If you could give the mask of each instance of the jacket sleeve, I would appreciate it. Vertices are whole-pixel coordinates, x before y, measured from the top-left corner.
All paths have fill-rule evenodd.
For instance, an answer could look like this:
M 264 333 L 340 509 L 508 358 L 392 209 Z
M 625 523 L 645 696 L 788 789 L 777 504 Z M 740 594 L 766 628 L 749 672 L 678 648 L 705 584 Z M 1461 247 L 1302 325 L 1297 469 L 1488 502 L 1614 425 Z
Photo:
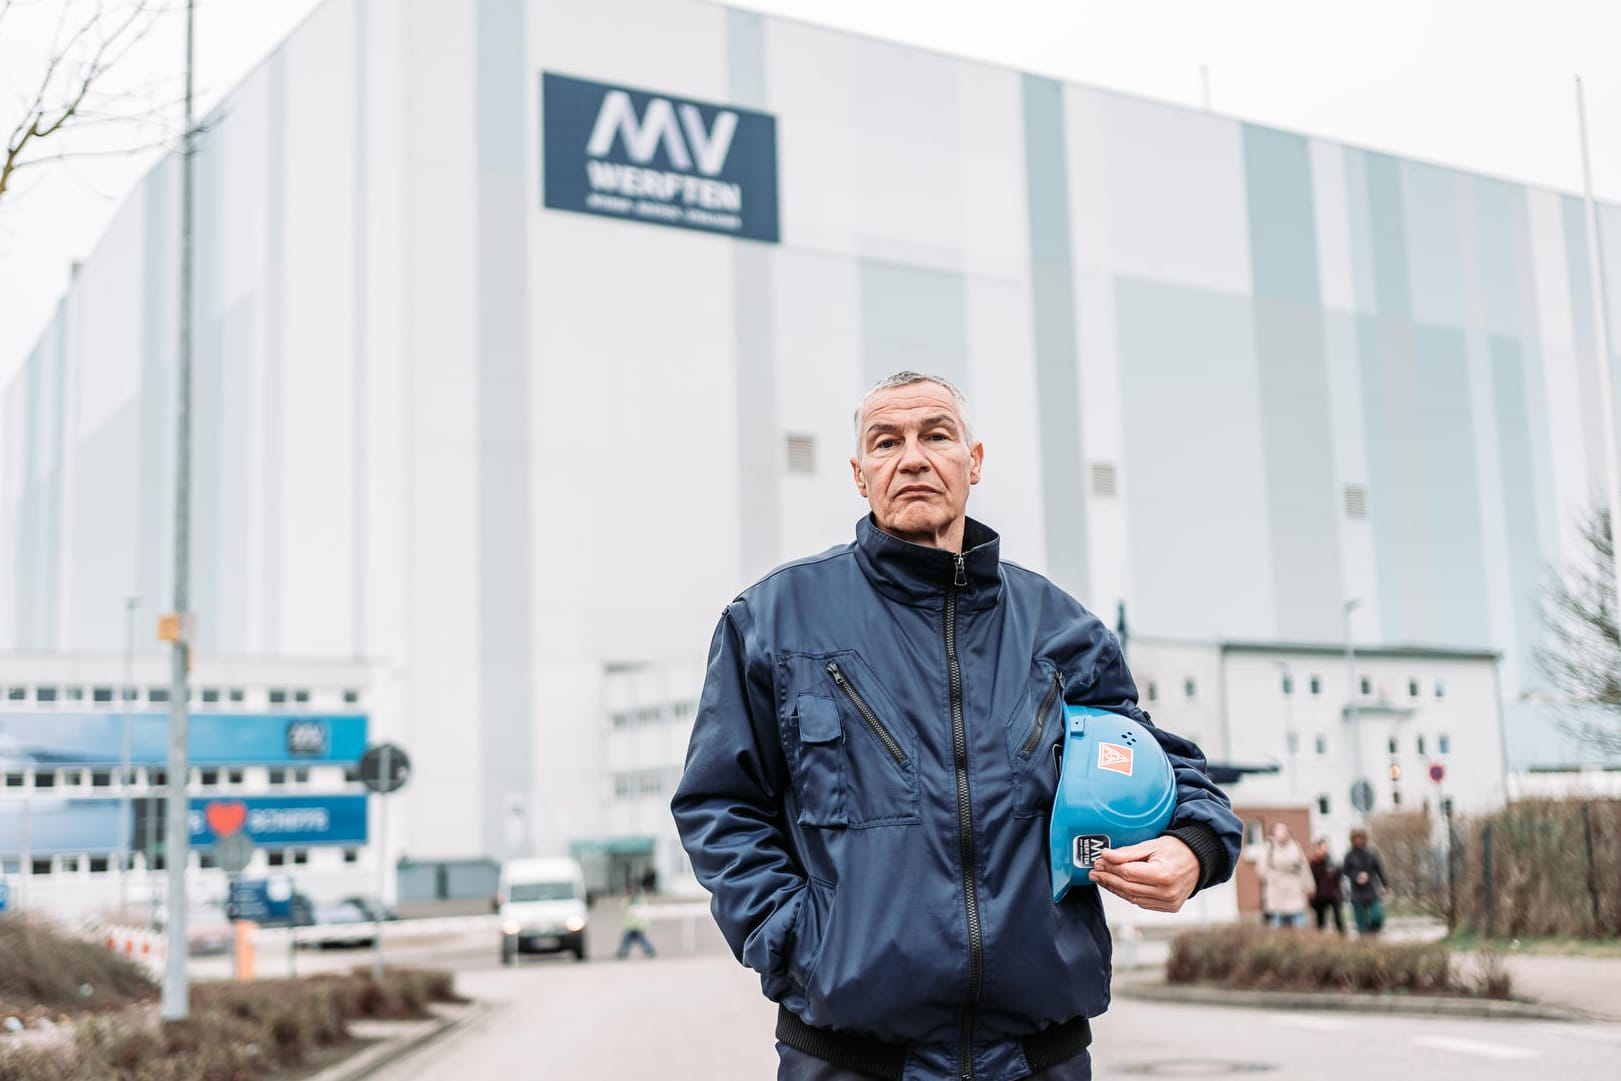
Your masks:
M 1089 617 L 1093 625 L 1081 663 L 1070 670 L 1077 674 L 1075 691 L 1066 691 L 1067 702 L 1109 710 L 1145 724 L 1168 756 L 1177 782 L 1177 805 L 1166 834 L 1182 840 L 1198 858 L 1201 872 L 1197 891 L 1227 881 L 1236 866 L 1242 840 L 1242 824 L 1233 812 L 1228 797 L 1206 775 L 1206 759 L 1197 744 L 1157 727 L 1137 703 L 1137 690 L 1115 635 L 1095 617 Z
M 771 659 L 749 645 L 752 624 L 743 600 L 728 606 L 714 634 L 684 772 L 672 802 L 672 814 L 698 880 L 711 893 L 712 915 L 738 959 L 761 974 L 765 994 L 776 999 L 784 989 L 789 945 L 807 881 L 791 852 L 783 825 L 784 794 L 789 781 L 776 720 Z

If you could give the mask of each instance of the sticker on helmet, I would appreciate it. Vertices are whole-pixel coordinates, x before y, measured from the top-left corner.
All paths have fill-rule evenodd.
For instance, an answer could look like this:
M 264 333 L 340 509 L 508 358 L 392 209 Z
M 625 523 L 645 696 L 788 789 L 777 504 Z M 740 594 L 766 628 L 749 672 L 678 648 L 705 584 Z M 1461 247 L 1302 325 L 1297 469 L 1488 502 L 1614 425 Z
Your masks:
M 1074 851 L 1073 856 L 1074 864 L 1079 867 L 1088 868 L 1095 864 L 1102 852 L 1110 847 L 1108 835 L 1079 835 L 1074 838 Z
M 1131 776 L 1133 771 L 1133 751 L 1130 747 L 1111 743 L 1099 743 L 1098 768 Z

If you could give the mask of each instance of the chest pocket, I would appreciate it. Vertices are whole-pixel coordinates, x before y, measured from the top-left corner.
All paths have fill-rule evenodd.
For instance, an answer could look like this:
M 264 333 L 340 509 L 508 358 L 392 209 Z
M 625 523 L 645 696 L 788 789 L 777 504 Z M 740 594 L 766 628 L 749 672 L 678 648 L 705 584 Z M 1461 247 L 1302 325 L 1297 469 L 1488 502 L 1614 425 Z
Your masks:
M 1063 737 L 1063 677 L 1056 667 L 1046 661 L 1038 661 L 1032 667 L 1025 692 L 1010 718 L 1005 723 L 1005 737 L 1014 778 L 1015 818 L 1043 817 L 1050 811 L 1057 785 L 1058 767 L 1055 751 Z
M 820 654 L 792 653 L 779 655 L 779 693 L 784 749 L 792 770 L 799 806 L 799 824 L 820 827 L 866 827 L 919 822 L 917 742 L 914 730 L 871 669 L 854 650 Z

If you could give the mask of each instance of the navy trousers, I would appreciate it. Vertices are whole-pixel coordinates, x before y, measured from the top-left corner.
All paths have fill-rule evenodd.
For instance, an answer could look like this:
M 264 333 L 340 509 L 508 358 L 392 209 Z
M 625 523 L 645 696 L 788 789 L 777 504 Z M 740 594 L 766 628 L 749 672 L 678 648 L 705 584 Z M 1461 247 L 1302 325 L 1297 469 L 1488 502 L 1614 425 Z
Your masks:
M 779 1067 L 776 1081 L 873 1081 L 869 1076 L 843 1069 L 788 1046 L 779 1041 L 776 1045 L 779 1056 Z M 1083 1051 L 1080 1055 L 1036 1074 L 1027 1075 L 1026 1081 L 1092 1081 L 1090 1053 Z

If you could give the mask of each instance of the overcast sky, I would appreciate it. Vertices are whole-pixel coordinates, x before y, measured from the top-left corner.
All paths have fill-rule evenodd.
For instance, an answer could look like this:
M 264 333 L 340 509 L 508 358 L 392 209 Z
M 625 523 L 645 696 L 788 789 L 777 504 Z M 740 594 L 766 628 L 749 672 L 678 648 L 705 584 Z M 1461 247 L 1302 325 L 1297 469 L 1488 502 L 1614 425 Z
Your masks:
M 1070 80 L 1194 106 L 1202 105 L 1201 65 L 1208 68 L 1212 108 L 1218 113 L 1489 174 L 1580 192 L 1581 178 L 1573 76 L 1584 76 L 1595 186 L 1600 197 L 1621 203 L 1621 0 L 1018 0 L 742 0 L 735 4 Z M 87 254 L 151 160 L 151 154 L 42 167 L 0 200 L 0 387 L 32 346 L 66 287 L 70 265 Z M 205 108 L 267 54 L 320 0 L 200 0 L 198 23 L 198 80 Z M 14 96 L 48 55 L 55 12 L 65 0 L 24 0 L 0 28 L 0 136 L 10 131 L 17 114 Z M 155 100 L 179 95 L 184 23 L 176 16 L 158 27 L 119 75 L 123 85 L 150 87 Z

